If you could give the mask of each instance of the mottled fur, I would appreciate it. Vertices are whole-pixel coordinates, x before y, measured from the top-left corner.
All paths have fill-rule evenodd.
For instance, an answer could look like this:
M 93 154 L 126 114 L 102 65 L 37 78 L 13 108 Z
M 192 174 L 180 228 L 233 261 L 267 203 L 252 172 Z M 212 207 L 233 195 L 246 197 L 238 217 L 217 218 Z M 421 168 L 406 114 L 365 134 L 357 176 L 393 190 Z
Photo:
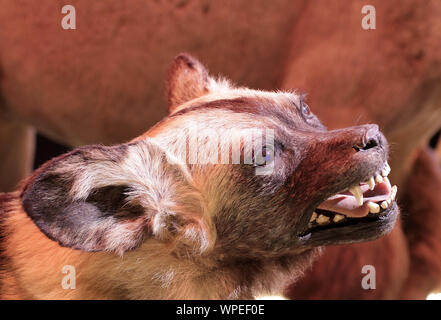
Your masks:
M 185 299 L 206 298 L 221 299 L 252 298 L 258 294 L 280 293 L 289 277 L 298 277 L 318 252 L 321 245 L 358 242 L 377 238 L 391 230 L 397 216 L 395 207 L 383 218 L 332 229 L 306 232 L 312 210 L 329 196 L 365 180 L 385 164 L 389 146 L 375 124 L 328 131 L 311 112 L 301 96 L 291 92 L 267 92 L 234 87 L 226 81 L 212 79 L 198 61 L 187 55 L 180 55 L 175 60 L 168 77 L 170 115 L 145 134 L 128 143 L 109 147 L 97 145 L 82 147 L 47 162 L 23 183 L 18 193 L 1 196 L 8 200 L 2 205 L 1 215 L 5 215 L 5 256 L 9 259 L 3 269 L 3 284 L 9 283 L 9 291 L 1 293 L 3 298 L 52 298 Z M 192 163 L 187 160 L 194 155 L 185 151 L 192 138 L 197 138 L 198 154 L 219 156 L 219 149 L 233 158 L 233 145 L 239 146 L 241 157 L 252 161 L 240 163 Z M 61 287 L 63 265 L 75 266 L 77 274 L 75 290 L 66 290 Z M 250 148 L 245 141 L 251 133 L 250 129 L 273 132 L 274 141 L 271 145 L 253 136 L 250 142 L 258 149 Z M 209 139 L 204 131 L 209 129 L 222 134 L 218 140 Z M 272 165 L 269 174 L 257 175 L 259 168 Z M 264 164 L 259 162 L 256 153 L 264 153 L 267 157 Z M 353 146 L 368 145 L 372 146 L 359 153 Z

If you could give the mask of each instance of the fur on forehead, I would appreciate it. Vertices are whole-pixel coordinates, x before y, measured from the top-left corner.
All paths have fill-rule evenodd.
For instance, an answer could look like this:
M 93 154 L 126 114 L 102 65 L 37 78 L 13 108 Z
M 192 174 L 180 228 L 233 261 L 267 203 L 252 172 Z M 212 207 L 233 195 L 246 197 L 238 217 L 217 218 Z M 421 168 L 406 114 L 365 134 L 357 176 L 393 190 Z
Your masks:
M 304 96 L 298 94 L 294 91 L 266 91 L 251 89 L 243 87 L 233 87 L 229 80 L 223 79 L 219 80 L 211 79 L 212 87 L 210 84 L 208 93 L 200 97 L 187 102 L 175 108 L 172 114 L 188 108 L 208 103 L 212 101 L 221 100 L 231 100 L 241 98 L 260 99 L 274 102 L 283 105 L 293 105 L 299 106 Z
M 223 99 L 233 99 L 241 97 L 258 98 L 262 98 L 277 101 L 286 100 L 299 106 L 302 97 L 293 92 L 285 92 L 281 91 L 271 92 L 251 89 L 243 87 L 236 87 L 228 80 L 222 77 L 216 78 L 210 76 L 206 68 L 195 58 L 188 54 L 183 53 L 177 56 L 174 60 L 169 70 L 167 80 L 167 92 L 169 108 L 169 113 L 174 113 L 189 107 L 211 101 Z

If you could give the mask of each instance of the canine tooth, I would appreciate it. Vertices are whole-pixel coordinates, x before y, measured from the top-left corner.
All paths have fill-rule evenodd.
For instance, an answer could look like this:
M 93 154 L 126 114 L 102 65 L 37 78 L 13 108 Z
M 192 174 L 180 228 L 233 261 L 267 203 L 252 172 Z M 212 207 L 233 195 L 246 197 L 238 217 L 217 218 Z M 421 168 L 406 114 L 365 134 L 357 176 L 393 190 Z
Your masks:
M 319 215 L 317 219 L 317 223 L 320 224 L 325 224 L 329 222 L 330 220 L 330 218 L 326 216 L 322 215 Z
M 355 186 L 351 188 L 349 188 L 349 191 L 353 194 L 357 201 L 360 206 L 363 205 L 363 194 L 361 189 L 360 186 Z
M 391 193 L 391 197 L 392 201 L 394 201 L 396 197 L 397 191 L 397 187 L 395 184 L 393 187 L 392 185 Z
M 392 201 L 392 199 L 390 198 L 386 200 L 386 201 L 389 207 L 391 205 Z
M 382 176 L 387 177 L 389 174 L 391 170 L 391 169 L 388 163 L 386 162 L 385 166 L 382 170 L 381 172 Z
M 386 177 L 383 178 L 383 179 L 385 183 L 390 184 L 390 182 L 388 178 Z
M 367 204 L 367 205 L 369 208 L 369 212 L 372 213 L 379 213 L 380 211 L 380 206 L 376 203 L 369 201 Z
M 344 215 L 336 214 L 333 219 L 334 222 L 337 223 L 345 218 L 345 217 Z
M 383 177 L 382 176 L 378 174 L 377 176 L 376 174 L 375 181 L 378 183 L 382 183 L 383 181 Z
M 370 177 L 370 178 L 367 182 L 368 186 L 369 184 L 369 189 L 372 190 L 374 190 L 375 186 L 375 182 L 374 177 Z
M 383 201 L 381 204 L 381 208 L 385 209 L 389 206 L 388 205 L 387 201 Z
M 317 213 L 315 212 L 314 211 L 311 217 L 310 222 L 314 222 L 312 221 L 316 220 L 317 216 Z

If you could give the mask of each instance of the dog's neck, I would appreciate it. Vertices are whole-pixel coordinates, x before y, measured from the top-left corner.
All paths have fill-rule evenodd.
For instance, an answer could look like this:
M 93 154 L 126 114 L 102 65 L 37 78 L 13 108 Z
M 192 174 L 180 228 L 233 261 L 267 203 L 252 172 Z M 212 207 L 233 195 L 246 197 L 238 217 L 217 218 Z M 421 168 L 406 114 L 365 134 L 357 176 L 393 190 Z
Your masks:
M 280 277 L 291 277 L 299 271 L 296 266 L 309 259 L 311 252 L 289 258 L 285 257 L 268 261 L 249 260 L 245 261 L 237 259 L 219 261 L 209 256 L 201 256 L 194 258 L 182 257 L 175 253 L 176 244 L 165 243 L 154 240 L 147 240 L 138 250 L 126 252 L 122 257 L 113 253 L 103 252 L 90 253 L 63 247 L 46 237 L 35 225 L 22 209 L 19 199 L 15 197 L 9 204 L 3 223 L 5 236 L 3 243 L 5 263 L 0 279 L 1 283 L 0 297 L 22 299 L 251 299 L 258 295 L 276 290 L 280 292 L 281 288 L 275 288 L 274 285 L 286 283 Z M 62 272 L 64 266 L 73 266 L 75 270 L 75 289 L 62 287 L 63 278 L 70 275 Z

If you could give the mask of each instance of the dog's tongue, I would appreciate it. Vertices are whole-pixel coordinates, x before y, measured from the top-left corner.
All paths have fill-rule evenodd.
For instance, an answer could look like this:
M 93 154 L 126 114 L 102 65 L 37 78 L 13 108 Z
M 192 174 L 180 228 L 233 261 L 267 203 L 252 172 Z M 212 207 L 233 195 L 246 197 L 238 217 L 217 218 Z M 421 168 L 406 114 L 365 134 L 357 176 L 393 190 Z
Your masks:
M 374 190 L 370 190 L 368 184 L 361 184 L 360 187 L 363 193 L 363 206 L 359 205 L 355 197 L 349 191 L 339 194 L 337 194 L 329 198 L 318 206 L 318 209 L 321 209 L 334 212 L 335 213 L 339 213 L 349 217 L 363 217 L 369 214 L 369 209 L 367 205 L 368 201 L 375 202 L 381 202 L 389 198 L 391 191 L 391 187 L 390 183 L 387 179 L 384 182 L 376 184 Z

